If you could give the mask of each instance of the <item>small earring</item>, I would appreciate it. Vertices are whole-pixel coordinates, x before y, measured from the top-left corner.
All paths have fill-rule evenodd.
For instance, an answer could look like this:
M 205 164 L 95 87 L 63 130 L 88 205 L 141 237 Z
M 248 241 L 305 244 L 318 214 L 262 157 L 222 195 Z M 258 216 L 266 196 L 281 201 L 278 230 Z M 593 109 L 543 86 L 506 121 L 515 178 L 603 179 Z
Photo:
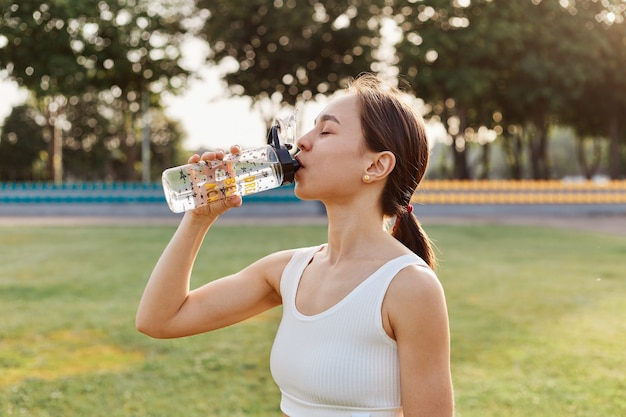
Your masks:
M 370 180 L 370 176 L 366 174 L 363 177 L 363 181 L 365 182 L 369 182 Z

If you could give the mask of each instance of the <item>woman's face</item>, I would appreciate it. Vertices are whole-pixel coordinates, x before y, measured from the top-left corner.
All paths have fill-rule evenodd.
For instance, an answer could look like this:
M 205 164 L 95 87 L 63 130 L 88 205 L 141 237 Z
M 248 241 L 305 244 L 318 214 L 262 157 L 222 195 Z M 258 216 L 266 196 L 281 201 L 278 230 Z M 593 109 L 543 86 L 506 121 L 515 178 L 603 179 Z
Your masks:
M 360 120 L 360 108 L 358 97 L 354 94 L 348 94 L 332 101 L 317 117 L 313 129 L 301 137 L 297 142 L 300 151 L 297 157 L 302 167 L 296 172 L 296 195 L 303 199 L 315 199 L 324 200 L 328 198 L 345 198 L 355 190 L 371 161 L 371 152 L 366 148 L 362 132 Z

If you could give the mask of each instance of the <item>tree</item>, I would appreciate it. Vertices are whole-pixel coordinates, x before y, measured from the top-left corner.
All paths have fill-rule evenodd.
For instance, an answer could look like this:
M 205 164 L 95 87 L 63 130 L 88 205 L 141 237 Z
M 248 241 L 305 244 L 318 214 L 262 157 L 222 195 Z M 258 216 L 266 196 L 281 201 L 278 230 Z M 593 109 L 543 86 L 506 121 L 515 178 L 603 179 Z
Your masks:
M 73 89 L 79 80 L 83 79 L 80 65 L 76 61 L 74 54 L 70 45 L 70 35 L 64 28 L 67 20 L 71 15 L 68 7 L 52 5 L 52 12 L 49 3 L 23 2 L 19 3 L 3 0 L 0 7 L 3 12 L 0 23 L 2 37 L 6 40 L 0 56 L 0 68 L 6 68 L 10 76 L 14 78 L 20 86 L 24 86 L 32 92 L 38 102 L 47 125 L 53 134 L 47 138 L 48 144 L 49 176 L 60 182 L 58 176 L 61 171 L 61 156 L 59 152 L 61 147 L 60 125 L 63 117 L 61 108 L 64 101 L 62 89 L 67 91 Z
M 554 1 L 537 1 L 533 3 L 525 2 L 526 6 L 519 17 L 523 26 L 522 37 L 522 51 L 510 74 L 505 80 L 506 86 L 499 98 L 503 108 L 503 113 L 525 122 L 525 128 L 530 130 L 529 150 L 531 173 L 533 179 L 547 179 L 551 177 L 550 166 L 547 155 L 548 130 L 550 125 L 559 123 L 583 96 L 586 86 L 594 83 L 598 76 L 594 69 L 601 58 L 599 51 L 603 49 L 602 40 L 591 24 L 595 14 L 592 6 L 595 1 L 562 3 Z
M 83 54 L 89 57 L 90 79 L 102 89 L 110 89 L 117 99 L 110 107 L 118 109 L 112 115 L 119 128 L 119 144 L 121 152 L 119 179 L 134 181 L 137 177 L 137 164 L 142 147 L 140 143 L 149 141 L 150 137 L 142 137 L 140 131 L 142 123 L 146 123 L 151 107 L 161 108 L 159 94 L 164 91 L 176 91 L 183 87 L 189 72 L 179 64 L 182 57 L 181 49 L 187 34 L 186 24 L 191 11 L 187 0 L 139 0 L 131 2 L 98 2 L 99 13 L 96 23 L 87 34 L 82 36 Z M 144 163 L 150 161 L 144 157 Z
M 319 94 L 329 94 L 346 86 L 346 81 L 362 72 L 375 70 L 375 50 L 380 45 L 379 16 L 382 1 L 360 0 L 318 2 L 306 0 L 256 0 L 243 3 L 226 0 L 197 0 L 198 14 L 206 18 L 201 34 L 211 48 L 210 62 L 229 66 L 224 78 L 232 94 L 250 96 L 258 107 L 271 103 L 265 117 L 268 123 L 281 104 L 294 106 Z
M 42 128 L 37 122 L 38 114 L 33 108 L 27 105 L 22 105 L 14 108 L 5 121 L 0 139 L 0 181 L 21 181 L 37 179 L 34 173 L 34 167 L 36 163 L 41 161 L 41 155 L 46 149 Z
M 623 121 L 623 116 L 626 112 L 626 74 L 623 70 L 626 66 L 626 3 L 618 1 L 604 2 L 600 4 L 589 0 L 578 4 L 578 8 L 583 10 L 586 19 L 585 26 L 596 41 L 588 46 L 597 54 L 582 94 L 574 103 L 564 117 L 564 121 L 575 128 L 577 133 L 581 138 L 590 137 L 596 142 L 600 137 L 609 138 L 609 174 L 614 180 L 626 175 L 622 165 L 622 160 L 626 154 L 626 125 Z M 586 160 L 589 153 L 584 151 L 584 140 L 580 139 L 579 159 L 582 167 L 590 167 L 586 175 L 593 171 L 594 161 Z
M 396 46 L 399 74 L 408 81 L 415 93 L 431 105 L 433 115 L 442 122 L 451 138 L 451 148 L 454 158 L 454 178 L 467 179 L 471 177 L 467 156 L 468 147 L 481 126 L 494 127 L 493 115 L 499 109 L 494 99 L 501 65 L 499 55 L 505 45 L 515 40 L 517 35 L 513 28 L 506 26 L 501 15 L 510 11 L 508 7 L 502 7 L 494 2 L 479 0 L 473 1 L 427 0 L 414 7 L 407 6 L 404 2 L 396 2 L 394 17 L 402 33 L 402 39 Z
M 465 153 L 468 131 L 472 134 L 483 125 L 514 142 L 505 144 L 512 164 L 513 176 L 521 178 L 520 145 L 526 143 L 529 149 L 531 176 L 537 180 L 551 177 L 547 151 L 548 127 L 564 119 L 575 103 L 582 101 L 586 91 L 607 78 L 597 70 L 598 62 L 605 58 L 606 43 L 597 27 L 599 17 L 611 10 L 607 3 L 614 3 L 614 13 L 624 13 L 624 2 L 584 0 L 573 2 L 560 2 L 553 0 L 498 1 L 494 0 L 424 0 L 414 8 L 399 1 L 393 11 L 403 35 L 401 42 L 397 45 L 400 73 L 408 79 L 417 93 L 433 106 L 433 111 L 449 129 L 455 157 L 455 178 L 469 178 Z M 611 97 L 619 94 L 612 90 Z
M 50 165 L 50 177 L 61 182 L 62 170 L 61 150 L 63 146 L 63 132 L 68 131 L 67 104 L 74 101 L 82 102 L 86 97 L 95 98 L 98 94 L 83 94 L 94 89 L 112 91 L 120 102 L 125 121 L 117 124 L 123 129 L 120 145 L 127 158 L 125 179 L 134 179 L 136 144 L 134 132 L 143 96 L 183 86 L 187 72 L 179 65 L 180 45 L 184 38 L 185 30 L 182 26 L 189 11 L 184 0 L 144 0 L 109 2 L 93 0 L 75 0 L 19 1 L 0 0 L 0 46 L 0 68 L 5 68 L 13 79 L 33 93 L 50 131 L 54 132 L 49 143 L 48 155 L 54 163 Z M 158 100 L 152 100 L 153 105 L 158 105 Z

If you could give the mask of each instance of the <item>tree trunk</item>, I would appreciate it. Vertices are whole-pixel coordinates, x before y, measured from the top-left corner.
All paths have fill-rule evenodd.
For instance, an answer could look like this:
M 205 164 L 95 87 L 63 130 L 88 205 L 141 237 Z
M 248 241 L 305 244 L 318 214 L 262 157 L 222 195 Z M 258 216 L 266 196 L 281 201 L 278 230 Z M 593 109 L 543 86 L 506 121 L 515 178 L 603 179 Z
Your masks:
M 63 180 L 63 133 L 62 129 L 64 118 L 62 105 L 56 98 L 46 97 L 40 101 L 40 109 L 46 121 L 47 135 L 46 133 L 48 158 L 46 170 L 46 179 L 51 180 L 56 184 L 61 184 Z
M 124 117 L 124 127 L 122 132 L 120 132 L 121 136 L 121 149 L 124 155 L 124 158 L 122 166 L 122 180 L 127 181 L 132 181 L 136 180 L 135 171 L 135 163 L 137 160 L 137 149 L 138 145 L 134 131 L 134 113 L 126 110 Z
M 451 147 L 453 152 L 454 168 L 454 179 L 467 180 L 471 178 L 467 158 L 467 142 L 464 136 L 464 133 L 467 127 L 467 120 L 465 110 L 460 106 L 456 109 L 458 110 L 459 124 L 459 130 L 458 135 L 453 135 L 453 142 Z
M 585 138 L 579 138 L 577 141 L 577 154 L 579 165 L 586 179 L 590 181 L 598 171 L 601 163 L 601 142 L 599 138 L 594 137 L 590 138 L 592 147 L 591 152 L 591 156 L 589 159 L 588 157 L 586 142 Z
M 505 153 L 507 165 L 511 179 L 517 180 L 521 180 L 522 176 L 522 158 L 523 148 L 522 133 L 515 133 L 508 137 L 503 137 L 502 140 L 503 149 Z
M 490 163 L 490 157 L 491 143 L 487 142 L 482 145 L 481 147 L 480 170 L 477 176 L 478 179 L 485 180 L 489 179 L 491 166 Z
M 142 91 L 142 148 L 141 146 L 142 153 L 142 182 L 146 184 L 150 183 L 151 165 L 151 159 L 150 144 L 151 140 L 150 117 L 150 91 L 145 87 Z
M 55 146 L 55 139 L 54 141 L 55 130 L 53 121 L 50 119 L 49 114 L 46 114 L 47 123 L 45 136 L 47 140 L 47 151 L 48 157 L 46 162 L 45 173 L 45 180 L 49 181 L 54 179 L 54 167 L 53 162 L 56 149 Z
M 530 159 L 531 175 L 533 179 L 538 180 L 550 179 L 550 169 L 548 161 L 547 146 L 547 132 L 548 130 L 546 118 L 541 114 L 535 118 L 534 127 L 534 131 L 529 140 L 530 154 Z
M 53 180 L 56 185 L 62 184 L 63 178 L 63 134 L 61 126 L 61 116 L 57 113 L 53 120 L 53 136 L 52 140 L 53 144 L 52 165 L 53 176 Z
M 454 179 L 466 180 L 470 178 L 466 154 L 466 147 L 464 143 L 464 138 L 460 136 L 456 138 L 451 146 L 453 152 L 454 170 Z
M 620 179 L 621 174 L 621 159 L 619 131 L 619 120 L 616 114 L 612 114 L 608 120 L 609 144 L 609 174 L 612 180 Z

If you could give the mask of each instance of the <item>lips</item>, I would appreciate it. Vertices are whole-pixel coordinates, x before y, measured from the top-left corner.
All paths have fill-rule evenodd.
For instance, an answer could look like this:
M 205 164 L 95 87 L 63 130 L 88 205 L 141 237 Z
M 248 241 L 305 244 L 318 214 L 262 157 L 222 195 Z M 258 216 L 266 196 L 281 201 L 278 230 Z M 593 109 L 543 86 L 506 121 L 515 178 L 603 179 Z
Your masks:
M 299 169 L 301 169 L 305 167 L 305 166 L 302 161 L 300 157 L 299 159 L 299 156 L 296 156 L 295 158 L 299 165 Z

